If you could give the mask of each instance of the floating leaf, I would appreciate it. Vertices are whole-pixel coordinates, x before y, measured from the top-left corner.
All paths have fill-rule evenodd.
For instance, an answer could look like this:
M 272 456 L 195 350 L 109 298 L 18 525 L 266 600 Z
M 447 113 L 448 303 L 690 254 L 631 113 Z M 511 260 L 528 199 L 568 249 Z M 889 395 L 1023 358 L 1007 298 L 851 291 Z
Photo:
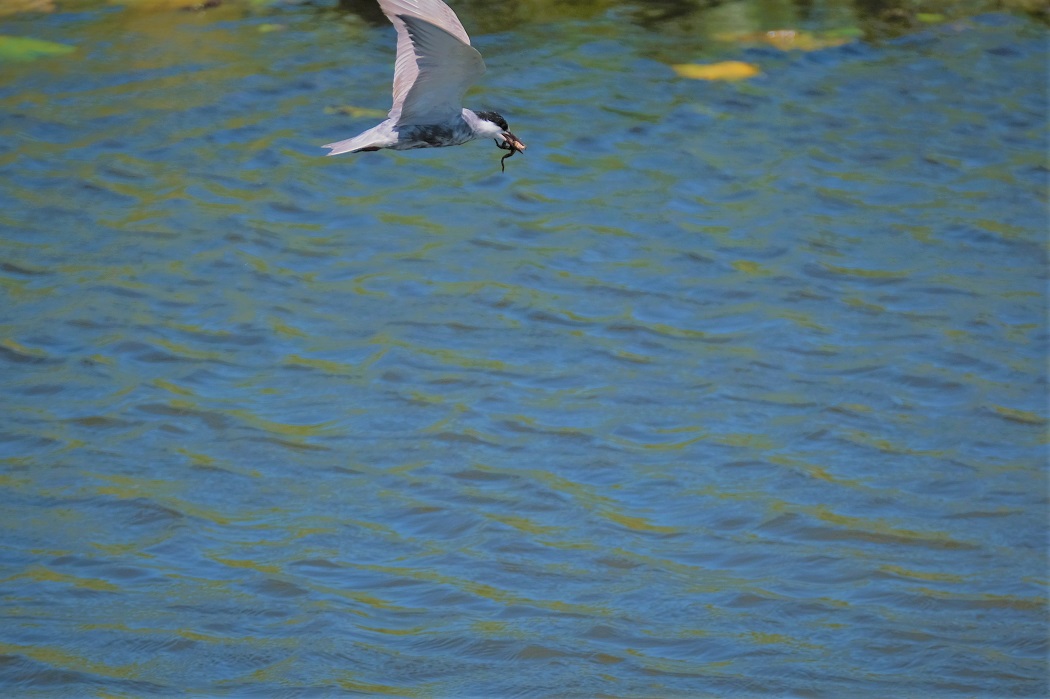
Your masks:
M 704 80 L 722 80 L 729 81 L 746 79 L 760 74 L 760 69 L 755 65 L 739 61 L 727 61 L 713 64 L 677 64 L 672 66 L 673 70 L 681 77 Z
M 0 0 L 0 16 L 16 14 L 28 12 L 43 12 L 47 13 L 55 11 L 55 6 L 53 0 Z
M 802 30 L 782 29 L 753 33 L 724 33 L 715 36 L 718 40 L 729 42 L 751 44 L 767 44 L 783 51 L 796 50 L 811 51 L 838 46 L 848 43 L 853 34 L 840 30 L 834 33 L 816 34 Z
M 0 35 L 0 61 L 29 61 L 48 56 L 64 55 L 76 51 L 75 47 L 54 42 L 26 37 L 16 37 Z
M 916 14 L 916 18 L 919 22 L 931 24 L 944 22 L 947 19 L 945 15 L 938 13 L 924 13 L 920 12 Z

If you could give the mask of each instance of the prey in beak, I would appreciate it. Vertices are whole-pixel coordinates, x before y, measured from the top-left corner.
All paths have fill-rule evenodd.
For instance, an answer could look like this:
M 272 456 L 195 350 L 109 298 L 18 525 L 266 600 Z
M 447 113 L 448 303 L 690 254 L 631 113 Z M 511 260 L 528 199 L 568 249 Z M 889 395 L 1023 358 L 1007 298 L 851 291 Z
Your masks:
M 510 151 L 501 158 L 501 171 L 505 171 L 505 166 L 504 161 L 518 152 L 524 152 L 527 146 L 519 140 L 510 131 L 505 131 L 501 134 L 503 141 L 496 140 L 497 146 L 501 149 Z

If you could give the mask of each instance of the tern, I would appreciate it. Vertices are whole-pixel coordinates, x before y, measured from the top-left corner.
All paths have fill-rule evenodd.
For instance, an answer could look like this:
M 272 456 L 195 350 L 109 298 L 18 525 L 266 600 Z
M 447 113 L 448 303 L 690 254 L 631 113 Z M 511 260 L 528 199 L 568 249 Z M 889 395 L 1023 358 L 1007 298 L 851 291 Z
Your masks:
M 485 72 L 485 65 L 479 52 L 470 45 L 470 39 L 453 10 L 441 0 L 378 0 L 381 9 L 396 28 L 397 46 L 393 84 L 393 104 L 385 121 L 355 137 L 325 145 L 331 155 L 385 149 L 401 150 L 459 145 L 478 138 L 491 137 L 499 148 L 509 151 L 500 162 L 527 148 L 509 129 L 505 119 L 494 111 L 473 111 L 462 106 L 464 94 Z

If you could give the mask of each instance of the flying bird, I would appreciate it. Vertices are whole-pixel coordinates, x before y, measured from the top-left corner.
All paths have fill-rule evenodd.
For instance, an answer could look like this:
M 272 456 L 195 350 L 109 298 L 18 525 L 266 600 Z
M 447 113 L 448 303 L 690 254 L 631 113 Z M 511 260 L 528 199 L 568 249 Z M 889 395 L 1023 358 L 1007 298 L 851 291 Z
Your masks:
M 378 0 L 381 9 L 395 27 L 397 34 L 397 48 L 393 85 L 393 104 L 385 121 L 355 137 L 325 145 L 330 151 L 327 155 L 379 150 L 385 148 L 396 150 L 459 145 L 477 138 L 492 137 L 499 148 L 509 151 L 500 162 L 527 148 L 509 129 L 506 120 L 496 112 L 470 110 L 461 106 L 465 92 L 485 73 L 485 65 L 479 52 L 470 45 L 470 39 L 453 10 L 440 0 Z

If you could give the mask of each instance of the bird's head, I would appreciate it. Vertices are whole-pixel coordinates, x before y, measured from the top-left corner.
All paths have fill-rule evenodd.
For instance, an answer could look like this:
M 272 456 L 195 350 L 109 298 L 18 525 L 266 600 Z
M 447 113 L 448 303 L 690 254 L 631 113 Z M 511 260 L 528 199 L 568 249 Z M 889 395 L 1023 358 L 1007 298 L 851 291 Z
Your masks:
M 514 152 L 522 152 L 526 149 L 526 145 L 510 132 L 506 120 L 498 113 L 491 111 L 474 112 L 479 117 L 484 134 L 492 137 L 500 148 Z

